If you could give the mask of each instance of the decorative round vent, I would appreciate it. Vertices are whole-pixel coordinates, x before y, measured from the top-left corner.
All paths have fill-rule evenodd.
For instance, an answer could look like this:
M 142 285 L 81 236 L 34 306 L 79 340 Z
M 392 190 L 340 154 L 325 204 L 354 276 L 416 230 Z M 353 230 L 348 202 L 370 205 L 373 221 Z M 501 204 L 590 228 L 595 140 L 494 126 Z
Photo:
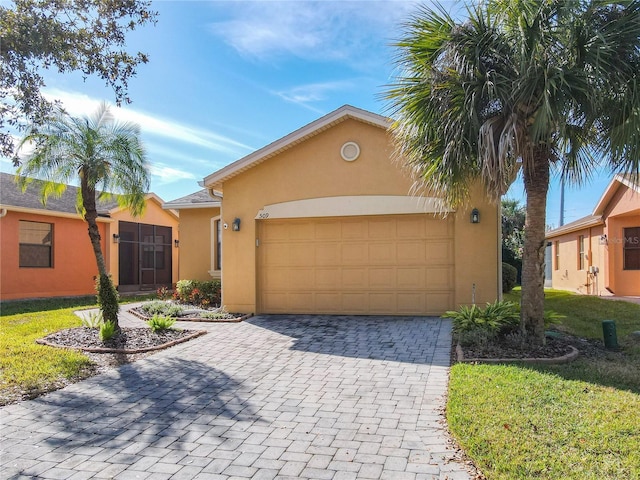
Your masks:
M 360 152 L 360 148 L 358 144 L 354 142 L 346 142 L 341 149 L 341 155 L 344 160 L 350 162 L 356 160 L 359 156 Z

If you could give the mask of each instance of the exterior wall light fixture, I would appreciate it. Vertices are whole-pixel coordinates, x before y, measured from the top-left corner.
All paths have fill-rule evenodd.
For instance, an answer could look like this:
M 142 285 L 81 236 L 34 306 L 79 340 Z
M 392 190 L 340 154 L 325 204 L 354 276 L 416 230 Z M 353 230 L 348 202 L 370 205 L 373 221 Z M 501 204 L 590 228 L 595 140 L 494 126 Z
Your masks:
M 174 241 L 174 245 L 176 249 L 177 248 L 179 247 L 179 243 L 180 243 L 179 239 L 175 239 Z
M 471 213 L 470 219 L 471 223 L 475 224 L 480 223 L 480 217 L 479 210 L 476 208 L 474 208 Z
M 241 221 L 239 217 L 238 219 L 237 217 L 233 220 L 232 227 L 232 231 L 240 231 L 240 225 Z
M 118 233 L 114 233 L 113 236 L 113 242 L 117 244 L 118 242 L 119 244 L 120 239 L 120 235 Z

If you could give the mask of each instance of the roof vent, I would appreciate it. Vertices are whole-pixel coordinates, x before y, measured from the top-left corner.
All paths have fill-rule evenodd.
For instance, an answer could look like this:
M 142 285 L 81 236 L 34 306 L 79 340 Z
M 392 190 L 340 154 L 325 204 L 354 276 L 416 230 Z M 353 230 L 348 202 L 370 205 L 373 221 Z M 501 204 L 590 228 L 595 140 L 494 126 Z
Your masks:
M 354 142 L 346 142 L 341 148 L 341 155 L 344 160 L 349 162 L 354 161 L 359 157 L 360 152 L 360 148 L 358 144 Z

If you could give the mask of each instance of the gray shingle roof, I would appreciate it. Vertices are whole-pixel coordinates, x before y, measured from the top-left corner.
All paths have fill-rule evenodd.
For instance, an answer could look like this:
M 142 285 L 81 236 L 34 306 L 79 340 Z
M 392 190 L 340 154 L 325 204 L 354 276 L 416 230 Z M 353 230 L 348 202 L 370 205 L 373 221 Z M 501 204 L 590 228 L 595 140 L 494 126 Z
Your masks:
M 78 191 L 77 187 L 69 185 L 63 194 L 59 197 L 53 195 L 49 196 L 46 206 L 43 205 L 41 199 L 41 193 L 42 182 L 38 180 L 31 182 L 24 193 L 15 182 L 15 175 L 7 173 L 0 173 L 0 204 L 4 207 L 17 207 L 73 214 L 77 213 L 76 207 L 76 203 Z M 117 202 L 114 198 L 98 201 L 98 213 L 102 215 L 108 215 L 109 211 L 117 206 Z
M 189 206 L 197 207 L 200 206 L 213 205 L 217 206 L 222 199 L 221 197 L 212 198 L 206 189 L 203 189 L 196 192 L 174 200 L 163 203 L 163 209 L 170 209 L 189 208 Z

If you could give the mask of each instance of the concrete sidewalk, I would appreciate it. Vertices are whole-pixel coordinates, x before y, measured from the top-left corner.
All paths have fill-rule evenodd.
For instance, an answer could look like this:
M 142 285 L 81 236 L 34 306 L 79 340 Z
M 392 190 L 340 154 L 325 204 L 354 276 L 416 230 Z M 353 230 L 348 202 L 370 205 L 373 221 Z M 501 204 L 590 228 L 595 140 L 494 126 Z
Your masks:
M 1 408 L 0 474 L 2 478 L 231 479 L 466 479 L 471 478 L 448 444 L 443 412 L 448 378 L 451 328 L 448 320 L 427 318 L 308 316 L 259 316 L 244 322 L 189 325 L 195 329 L 208 328 L 206 335 L 42 397 Z

